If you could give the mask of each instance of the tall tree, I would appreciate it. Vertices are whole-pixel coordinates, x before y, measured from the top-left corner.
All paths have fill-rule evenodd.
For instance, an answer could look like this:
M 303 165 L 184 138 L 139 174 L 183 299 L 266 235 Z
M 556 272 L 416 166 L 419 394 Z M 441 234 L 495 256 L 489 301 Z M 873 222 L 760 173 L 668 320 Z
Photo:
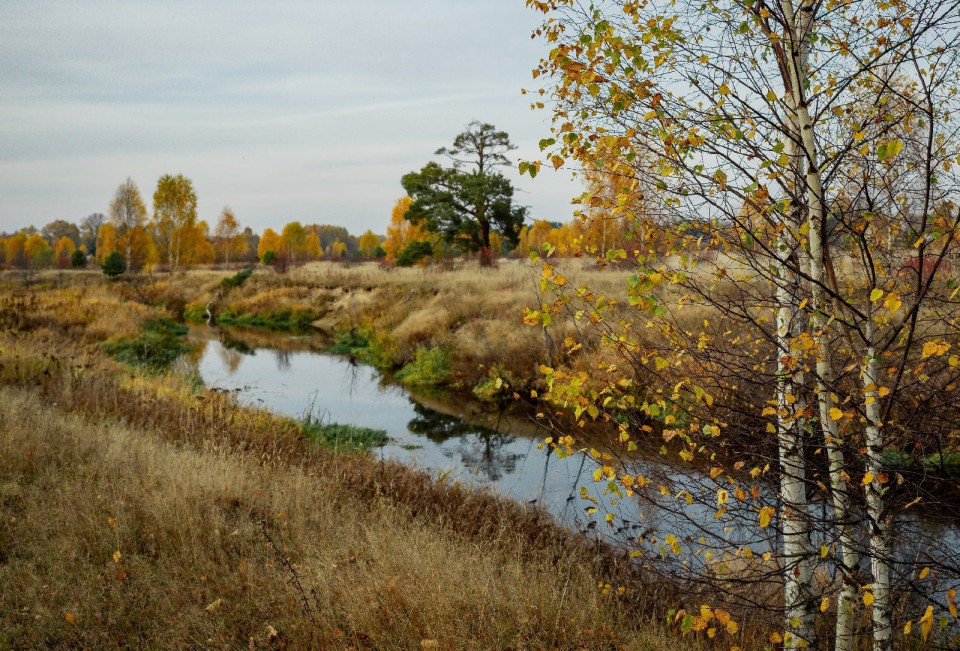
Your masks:
M 380 238 L 371 231 L 368 230 L 359 237 L 358 251 L 364 258 L 371 258 L 375 257 L 377 249 L 380 248 Z
M 506 154 L 515 148 L 506 132 L 496 130 L 494 125 L 473 121 L 455 139 L 452 147 L 439 149 L 435 154 L 447 157 L 452 163 L 449 168 L 431 161 L 418 172 L 412 172 L 402 177 L 402 185 L 413 201 L 406 213 L 406 219 L 442 236 L 445 241 L 469 251 L 479 251 L 481 264 L 491 264 L 491 232 L 498 232 L 511 246 L 515 246 L 528 209 L 513 202 L 514 189 L 511 182 L 497 170 L 510 164 Z
M 85 247 L 88 254 L 93 256 L 96 252 L 96 245 L 98 232 L 100 227 L 106 220 L 106 216 L 101 213 L 92 213 L 82 220 L 79 227 L 80 239 L 78 246 Z
M 156 190 L 153 197 L 154 211 L 152 226 L 156 234 L 155 238 L 160 249 L 165 252 L 170 272 L 175 271 L 180 264 L 183 250 L 183 237 L 185 230 L 195 226 L 197 219 L 197 197 L 190 179 L 179 174 L 175 176 L 165 174 L 158 181 Z
M 109 208 L 110 220 L 116 230 L 119 246 L 123 249 L 125 257 L 125 269 L 133 269 L 133 252 L 136 229 L 144 227 L 147 217 L 147 211 L 139 190 L 135 182 L 130 177 L 117 188 Z
M 45 225 L 41 230 L 40 233 L 53 248 L 63 237 L 67 237 L 77 245 L 80 240 L 80 232 L 77 225 L 62 219 L 58 219 Z
M 221 213 L 216 226 L 215 233 L 217 240 L 217 246 L 225 263 L 229 265 L 231 257 L 236 258 L 243 255 L 246 247 L 246 243 L 240 232 L 238 223 L 232 210 L 228 207 L 224 207 Z

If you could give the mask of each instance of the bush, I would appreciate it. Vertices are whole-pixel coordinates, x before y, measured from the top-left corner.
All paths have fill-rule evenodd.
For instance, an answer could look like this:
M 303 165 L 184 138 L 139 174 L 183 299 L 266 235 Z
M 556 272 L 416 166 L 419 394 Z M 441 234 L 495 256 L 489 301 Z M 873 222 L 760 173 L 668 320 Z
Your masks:
M 419 241 L 414 241 L 407 245 L 397 258 L 397 266 L 406 267 L 412 266 L 424 258 L 432 256 L 433 252 L 433 247 L 429 242 Z
M 264 254 L 261 259 L 262 264 L 269 265 L 273 262 L 276 257 L 276 253 L 272 250 L 266 250 Z
M 254 273 L 254 267 L 246 267 L 234 275 L 224 279 L 220 282 L 219 287 L 226 291 L 242 286 L 247 279 Z
M 115 279 L 126 271 L 126 264 L 120 252 L 114 251 L 107 256 L 102 266 L 102 270 L 105 275 L 112 280 Z
M 442 347 L 429 348 L 424 346 L 418 348 L 414 360 L 405 365 L 396 375 L 397 379 L 408 385 L 422 387 L 440 385 L 447 379 L 450 369 L 447 350 Z
M 75 249 L 71 255 L 70 262 L 71 266 L 76 269 L 82 268 L 86 267 L 87 263 L 87 258 L 85 254 L 79 249 Z

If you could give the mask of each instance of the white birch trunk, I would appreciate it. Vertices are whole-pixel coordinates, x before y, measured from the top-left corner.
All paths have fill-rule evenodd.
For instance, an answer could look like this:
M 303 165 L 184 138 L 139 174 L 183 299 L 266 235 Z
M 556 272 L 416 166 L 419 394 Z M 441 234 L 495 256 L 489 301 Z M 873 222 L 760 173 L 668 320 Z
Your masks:
M 865 326 L 867 345 L 863 375 L 866 420 L 865 439 L 867 450 L 866 472 L 873 474 L 873 480 L 865 487 L 867 511 L 870 530 L 869 546 L 873 582 L 872 593 L 874 597 L 872 607 L 873 651 L 890 651 L 892 647 L 892 626 L 890 590 L 890 569 L 887 561 L 890 557 L 889 538 L 889 528 L 884 516 L 882 486 L 879 479 L 883 470 L 882 461 L 883 442 L 881 432 L 882 426 L 877 383 L 879 379 L 875 345 L 875 336 L 872 309 L 868 309 L 867 322 Z
M 811 321 L 812 335 L 817 345 L 816 384 L 819 418 L 827 447 L 832 500 L 839 531 L 839 561 L 844 581 L 837 600 L 835 651 L 849 651 L 853 645 L 854 624 L 853 607 L 858 591 L 852 576 L 858 564 L 850 522 L 849 492 L 842 476 L 845 464 L 836 423 L 829 414 L 835 405 L 829 388 L 834 375 L 826 328 L 825 311 L 827 307 L 823 287 L 826 277 L 821 229 L 826 217 L 826 210 L 812 122 L 803 94 L 805 80 L 807 31 L 814 21 L 812 4 L 807 0 L 801 4 L 799 17 L 795 12 L 791 0 L 782 0 L 786 29 L 791 30 L 786 39 L 786 46 L 790 48 L 787 63 L 789 77 L 784 85 L 792 92 L 802 154 L 805 159 L 805 182 L 807 201 L 807 222 L 809 229 L 809 269 L 813 314 Z
M 803 440 L 805 431 L 800 415 L 804 408 L 801 391 L 804 381 L 802 366 L 795 358 L 791 343 L 798 334 L 799 288 L 798 278 L 790 266 L 790 254 L 796 243 L 794 233 L 804 218 L 802 207 L 794 201 L 778 238 L 777 333 L 777 375 L 778 441 L 780 468 L 780 492 L 783 511 L 780 515 L 783 539 L 785 623 L 784 649 L 791 650 L 814 644 L 815 631 L 811 589 L 811 550 L 807 509 L 806 477 Z M 793 132 L 784 149 L 791 162 L 791 184 L 797 193 L 803 185 L 803 163 L 798 146 L 799 134 L 796 118 L 796 104 L 793 92 L 788 92 L 785 98 L 790 113 L 789 120 Z

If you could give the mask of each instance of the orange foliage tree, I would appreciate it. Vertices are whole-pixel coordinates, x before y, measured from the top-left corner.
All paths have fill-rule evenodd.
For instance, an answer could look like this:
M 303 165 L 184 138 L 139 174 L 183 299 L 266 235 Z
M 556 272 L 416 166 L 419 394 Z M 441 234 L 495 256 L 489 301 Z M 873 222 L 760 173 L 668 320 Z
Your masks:
M 412 202 L 410 196 L 405 196 L 397 201 L 392 211 L 390 221 L 383 246 L 389 260 L 394 260 L 411 242 L 432 242 L 431 234 L 422 226 L 413 224 L 405 219 L 405 215 Z

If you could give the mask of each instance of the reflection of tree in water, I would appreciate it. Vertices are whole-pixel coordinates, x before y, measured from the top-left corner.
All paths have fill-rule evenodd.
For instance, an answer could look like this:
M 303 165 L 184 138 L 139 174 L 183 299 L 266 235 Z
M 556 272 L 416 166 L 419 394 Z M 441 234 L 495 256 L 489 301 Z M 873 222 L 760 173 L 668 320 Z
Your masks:
M 272 351 L 276 361 L 278 371 L 283 372 L 289 371 L 291 367 L 292 352 L 288 350 L 274 349 Z
M 256 353 L 254 349 L 241 340 L 232 337 L 225 331 L 220 331 L 220 342 L 223 347 L 230 350 L 235 351 L 240 354 L 253 356 Z
M 237 372 L 244 355 L 254 356 L 255 351 L 242 341 L 233 338 L 225 331 L 219 331 L 221 346 L 217 352 L 222 362 L 232 375 Z
M 515 441 L 515 437 L 482 426 L 472 425 L 458 417 L 445 414 L 420 404 L 413 403 L 417 417 L 409 422 L 407 428 L 413 433 L 421 435 L 438 444 L 454 438 L 458 444 L 457 452 L 460 456 L 462 464 L 487 481 L 497 481 L 507 474 L 511 474 L 516 471 L 518 461 L 523 459 L 524 455 L 507 451 L 507 446 Z

